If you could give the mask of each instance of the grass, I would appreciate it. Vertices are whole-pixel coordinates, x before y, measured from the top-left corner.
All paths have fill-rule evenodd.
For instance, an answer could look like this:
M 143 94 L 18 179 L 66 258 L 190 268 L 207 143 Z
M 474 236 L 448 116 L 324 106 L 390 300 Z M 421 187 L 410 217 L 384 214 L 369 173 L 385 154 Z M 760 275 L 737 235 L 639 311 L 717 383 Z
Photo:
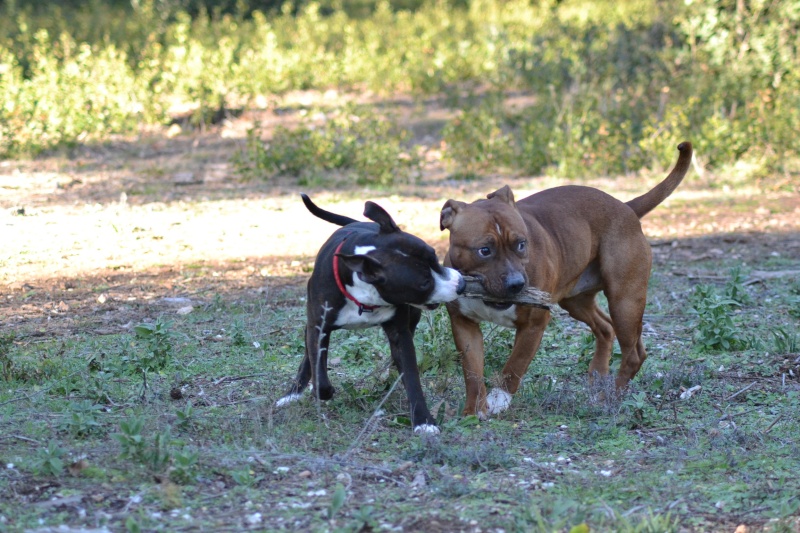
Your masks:
M 278 411 L 272 407 L 294 375 L 303 353 L 304 297 L 299 284 L 283 283 L 266 267 L 261 270 L 269 292 L 192 290 L 181 282 L 215 277 L 223 267 L 199 263 L 186 264 L 167 290 L 172 297 L 192 294 L 193 311 L 183 316 L 134 298 L 123 312 L 135 317 L 125 333 L 101 334 L 92 326 L 111 307 L 98 299 L 131 278 L 105 278 L 82 311 L 69 313 L 70 326 L 58 328 L 9 319 L 0 335 L 0 533 L 60 525 L 130 531 L 239 530 L 367 531 L 377 529 L 547 531 L 731 531 L 740 523 L 771 531 L 798 531 L 797 416 L 800 392 L 800 279 L 788 277 L 747 284 L 753 269 L 796 270 L 796 253 L 788 247 L 733 243 L 721 238 L 704 247 L 678 237 L 674 247 L 657 246 L 646 317 L 645 340 L 650 356 L 628 395 L 617 401 L 596 400 L 608 383 L 589 387 L 585 378 L 593 340 L 585 328 L 561 314 L 555 318 L 510 410 L 487 422 L 462 417 L 463 379 L 444 310 L 425 314 L 416 339 L 424 391 L 443 432 L 434 439 L 411 434 L 407 404 L 390 363 L 385 340 L 379 330 L 334 333 L 330 363 L 337 394 L 332 402 L 319 405 L 308 399 Z M 325 108 L 326 122 L 301 119 L 296 129 L 283 129 L 265 145 L 254 128 L 239 161 L 244 176 L 255 160 L 271 178 L 288 169 L 309 184 L 324 183 L 339 172 L 374 176 L 386 186 L 413 181 L 419 162 L 406 155 L 408 132 L 393 129 L 392 112 Z M 516 164 L 523 121 L 500 111 L 504 102 L 489 93 L 442 128 L 447 160 L 464 167 L 454 177 L 470 177 Z M 488 378 L 500 371 L 514 341 L 511 330 L 486 326 Z M 60 288 L 49 295 L 42 285 L 7 295 L 11 317 L 17 304 L 58 313 Z M 733 211 L 732 200 L 705 199 L 701 207 L 687 200 L 684 211 Z M 155 196 L 166 184 L 137 188 L 143 197 Z M 150 235 L 149 224 L 139 223 L 130 231 Z M 361 198 L 363 191 L 350 188 L 341 195 Z M 719 184 L 736 189 L 738 183 L 721 176 Z M 303 164 L 294 169 L 284 166 L 301 155 Z M 168 170 L 156 170 L 150 179 L 168 178 Z M 693 253 L 714 246 L 721 254 Z M 747 204 L 751 213 L 764 199 Z M 706 231 L 730 231 L 720 224 Z
M 585 376 L 590 340 L 582 327 L 562 314 L 555 318 L 510 410 L 488 421 L 461 417 L 463 386 L 444 310 L 426 314 L 416 337 L 428 403 L 442 427 L 440 437 L 415 437 L 408 426 L 406 401 L 401 387 L 385 398 L 397 378 L 380 331 L 334 332 L 330 365 L 337 393 L 332 402 L 316 405 L 310 398 L 276 411 L 272 406 L 285 390 L 301 359 L 304 313 L 299 288 L 272 294 L 268 300 L 212 294 L 190 314 L 152 317 L 129 334 L 98 336 L 76 333 L 59 339 L 38 337 L 35 331 L 20 331 L 0 337 L 0 532 L 63 524 L 133 531 L 273 529 L 277 530 L 356 531 L 391 528 L 426 530 L 585 531 L 583 524 L 596 531 L 731 531 L 739 522 L 776 531 L 796 530 L 799 505 L 797 414 L 800 404 L 796 280 L 787 278 L 746 285 L 747 270 L 735 270 L 708 260 L 695 266 L 702 272 L 725 272 L 724 278 L 698 288 L 693 280 L 668 275 L 674 265 L 662 260 L 655 267 L 646 322 L 647 362 L 622 400 L 594 401 Z M 739 301 L 738 311 L 727 315 L 742 343 L 734 349 L 692 339 L 714 319 L 691 312 L 690 297 L 701 307 L 722 297 Z M 500 370 L 514 335 L 502 328 L 487 328 L 487 376 Z

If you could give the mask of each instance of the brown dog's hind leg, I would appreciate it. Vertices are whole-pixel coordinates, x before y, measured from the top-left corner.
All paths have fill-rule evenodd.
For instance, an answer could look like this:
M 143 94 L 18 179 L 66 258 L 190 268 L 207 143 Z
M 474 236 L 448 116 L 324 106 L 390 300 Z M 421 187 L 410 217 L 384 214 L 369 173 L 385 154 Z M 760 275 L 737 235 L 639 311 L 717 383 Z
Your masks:
M 465 406 L 462 413 L 464 416 L 473 415 L 486 416 L 486 388 L 484 382 L 484 340 L 479 324 L 462 316 L 452 313 L 451 318 L 451 325 L 456 347 L 462 358 L 462 367 L 464 375 L 466 388 L 466 395 Z
M 646 357 L 646 353 L 642 340 L 642 322 L 646 305 L 647 289 L 652 263 L 651 247 L 642 234 L 636 239 L 629 239 L 626 244 L 627 255 L 637 260 L 624 262 L 617 260 L 623 255 L 615 256 L 606 251 L 605 257 L 609 258 L 603 266 L 604 272 L 613 272 L 615 275 L 603 275 L 604 283 L 604 292 L 608 301 L 609 312 L 620 347 L 622 357 L 620 367 L 616 379 L 616 387 L 618 391 L 624 389 L 641 367 Z
M 561 300 L 558 305 L 567 310 L 571 317 L 588 325 L 595 337 L 596 343 L 594 355 L 589 366 L 589 376 L 590 382 L 597 376 L 606 376 L 609 372 L 609 366 L 615 334 L 611 319 L 598 307 L 595 299 L 596 293 L 585 293 L 567 299 Z
M 620 390 L 626 387 L 628 383 L 638 372 L 646 358 L 646 353 L 642 339 L 642 320 L 646 303 L 644 298 L 631 298 L 620 301 L 609 302 L 610 310 L 615 327 L 622 355 L 622 359 L 616 379 L 616 389 Z

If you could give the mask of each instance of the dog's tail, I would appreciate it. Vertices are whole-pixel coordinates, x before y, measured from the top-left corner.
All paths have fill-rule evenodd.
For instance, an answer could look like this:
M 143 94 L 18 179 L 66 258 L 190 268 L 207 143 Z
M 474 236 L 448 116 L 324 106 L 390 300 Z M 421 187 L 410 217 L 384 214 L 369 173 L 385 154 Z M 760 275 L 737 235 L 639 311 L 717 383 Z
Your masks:
M 687 141 L 679 144 L 677 148 L 679 152 L 679 156 L 675 166 L 667 177 L 655 187 L 643 195 L 626 202 L 626 203 L 636 214 L 640 219 L 666 199 L 677 187 L 682 181 L 691 165 L 693 153 L 692 144 Z
M 352 223 L 358 222 L 357 220 L 341 215 L 336 214 L 322 209 L 312 202 L 310 198 L 305 194 L 301 193 L 302 200 L 309 211 L 314 215 L 328 222 L 341 226 L 345 226 Z

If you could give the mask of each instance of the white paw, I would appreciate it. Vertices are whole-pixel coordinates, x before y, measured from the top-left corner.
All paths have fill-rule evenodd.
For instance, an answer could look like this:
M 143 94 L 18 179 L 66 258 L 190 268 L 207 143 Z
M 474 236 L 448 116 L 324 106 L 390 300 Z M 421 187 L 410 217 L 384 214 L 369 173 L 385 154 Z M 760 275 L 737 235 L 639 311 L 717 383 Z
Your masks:
M 440 434 L 440 429 L 436 425 L 428 424 L 422 424 L 415 427 L 414 432 L 415 434 L 420 433 L 435 435 Z
M 489 414 L 497 414 L 507 409 L 510 405 L 512 397 L 508 392 L 498 388 L 494 388 L 489 393 L 487 397 L 487 409 Z
M 294 393 L 286 396 L 280 399 L 275 403 L 275 407 L 281 407 L 289 404 L 299 400 L 303 396 L 299 393 Z

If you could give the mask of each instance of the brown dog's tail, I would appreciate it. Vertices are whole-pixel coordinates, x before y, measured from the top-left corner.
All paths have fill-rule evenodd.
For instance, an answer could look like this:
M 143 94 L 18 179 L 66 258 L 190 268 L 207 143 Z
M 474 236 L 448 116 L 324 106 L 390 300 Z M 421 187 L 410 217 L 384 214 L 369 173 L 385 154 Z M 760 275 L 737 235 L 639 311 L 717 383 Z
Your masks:
M 636 214 L 640 219 L 661 203 L 674 191 L 684 178 L 691 164 L 693 151 L 691 142 L 683 142 L 678 145 L 679 155 L 678 160 L 670 174 L 660 183 L 648 192 L 643 195 L 626 202 L 626 203 Z

